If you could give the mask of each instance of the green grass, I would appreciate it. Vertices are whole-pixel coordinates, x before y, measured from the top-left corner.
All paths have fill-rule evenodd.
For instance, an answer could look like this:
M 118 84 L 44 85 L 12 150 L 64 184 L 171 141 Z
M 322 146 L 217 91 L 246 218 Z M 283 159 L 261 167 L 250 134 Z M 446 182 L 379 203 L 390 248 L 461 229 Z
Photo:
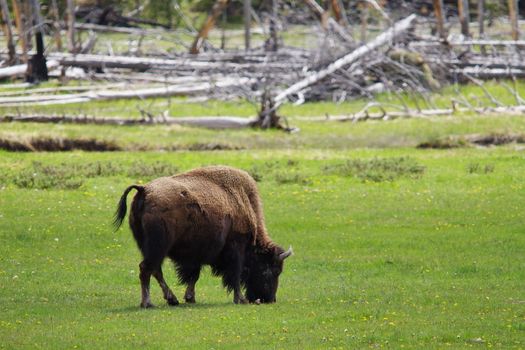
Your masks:
M 525 134 L 525 120 L 522 116 L 490 115 L 475 116 L 471 115 L 446 116 L 428 119 L 402 119 L 390 121 L 379 121 L 352 123 L 310 121 L 297 117 L 288 118 L 290 125 L 301 128 L 299 133 L 289 134 L 280 131 L 236 130 L 215 131 L 181 126 L 125 126 L 121 127 L 92 125 L 87 128 L 83 125 L 20 123 L 2 123 L 0 130 L 0 139 L 21 139 L 45 137 L 54 138 L 79 138 L 94 139 L 110 142 L 127 149 L 141 150 L 154 149 L 181 149 L 196 148 L 200 145 L 219 144 L 225 147 L 236 147 L 246 149 L 349 149 L 360 147 L 382 148 L 387 147 L 414 147 L 423 142 L 435 141 L 452 135 L 457 136 L 476 134 L 489 134 L 493 133 L 508 134 Z
M 35 166 L 33 162 L 62 169 L 89 169 L 91 164 L 113 164 L 123 171 L 80 173 L 84 180 L 79 189 L 28 189 L 5 177 L 0 187 L 0 348 L 169 348 L 235 348 L 244 349 L 279 348 L 401 348 L 430 349 L 476 347 L 523 348 L 525 327 L 525 257 L 525 215 L 523 211 L 525 155 L 511 146 L 488 149 L 416 150 L 410 148 L 345 150 L 322 149 L 201 152 L 35 153 L 20 154 L 0 152 L 0 172 L 16 174 Z M 227 164 L 247 169 L 259 168 L 260 184 L 269 231 L 276 242 L 284 246 L 293 245 L 296 255 L 287 261 L 278 292 L 278 302 L 273 305 L 235 305 L 207 268 L 197 286 L 197 304 L 170 308 L 163 303 L 159 286 L 152 285 L 154 310 L 139 310 L 138 253 L 128 228 L 111 233 L 111 216 L 122 190 L 131 183 L 148 181 L 151 173 L 125 171 L 137 163 L 167 165 L 184 170 L 207 164 Z M 410 164 L 425 167 L 418 177 L 402 176 L 377 182 L 364 180 L 352 172 L 326 172 L 326 168 L 356 162 L 388 164 L 387 168 L 406 163 L 409 158 Z M 169 263 L 165 266 L 166 279 L 173 285 L 176 280 Z M 174 287 L 180 299 L 183 287 Z M 489 166 L 491 171 L 471 171 Z
M 301 132 L 290 134 L 279 131 L 241 130 L 214 131 L 180 126 L 115 126 L 19 123 L 1 123 L 0 138 L 21 141 L 32 138 L 91 139 L 110 142 L 130 151 L 110 152 L 13 153 L 0 150 L 0 348 L 149 348 L 214 349 L 320 349 L 401 348 L 428 349 L 486 347 L 523 349 L 525 345 L 525 215 L 522 204 L 525 193 L 525 155 L 521 143 L 480 149 L 467 143 L 463 135 L 525 134 L 525 119 L 518 115 L 474 115 L 466 113 L 443 117 L 350 123 L 314 121 L 305 117 L 347 114 L 361 109 L 366 100 L 341 104 L 319 103 L 299 106 L 285 105 L 280 111 Z M 258 180 L 270 235 L 283 246 L 293 245 L 296 254 L 287 261 L 274 305 L 234 305 L 216 277 L 206 268 L 197 286 L 197 305 L 165 306 L 158 286 L 153 282 L 152 299 L 157 308 L 143 311 L 138 307 L 140 294 L 138 275 L 139 253 L 127 227 L 114 234 L 111 229 L 112 216 L 121 193 L 130 184 L 147 182 L 154 177 L 210 164 L 227 164 L 245 169 Z M 168 107 L 172 115 L 254 115 L 254 106 L 244 102 L 193 104 L 181 98 L 165 100 L 99 102 L 80 105 L 28 108 L 21 112 L 122 116 L 139 116 L 138 107 L 148 106 L 159 113 Z M 170 263 L 165 263 L 165 276 L 181 300 L 184 287 L 178 286 Z M 459 147 L 439 150 L 414 148 L 421 143 L 439 144 L 439 140 Z M 513 98 L 495 83 L 490 85 L 491 92 L 510 105 Z M 445 106 L 455 88 L 444 89 L 444 97 L 433 96 L 434 103 Z M 463 94 L 484 98 L 477 87 L 461 87 Z M 219 151 L 187 151 L 215 146 L 239 150 Z M 2 109 L 1 113 L 17 113 L 15 109 Z M 394 97 L 383 95 L 383 103 Z
M 204 102 L 194 102 L 190 99 L 182 97 L 165 98 L 131 99 L 105 101 L 94 101 L 87 103 L 77 103 L 60 105 L 42 106 L 0 107 L 0 114 L 37 114 L 80 115 L 116 117 L 141 117 L 142 110 L 157 116 L 161 115 L 166 112 L 172 117 L 201 116 L 233 116 L 248 117 L 256 115 L 260 107 L 259 103 L 250 103 L 243 99 L 228 101 L 209 100 Z M 463 95 L 473 107 L 495 107 L 494 103 L 484 93 L 480 87 L 471 84 L 445 87 L 439 94 L 428 95 L 426 100 L 420 96 L 403 94 L 399 97 L 393 94 L 385 93 L 377 96 L 377 101 L 383 104 L 386 111 L 397 111 L 403 107 L 403 103 L 413 109 L 451 108 L 451 99 L 461 100 L 457 94 Z M 369 101 L 361 99 L 341 103 L 323 102 L 307 103 L 300 105 L 286 104 L 279 109 L 279 114 L 288 117 L 317 117 L 349 115 L 360 111 Z M 502 84 L 494 82 L 486 82 L 485 87 L 501 104 L 511 106 L 516 104 L 515 98 Z M 29 91 L 34 89 L 56 87 L 62 86 L 58 81 L 51 81 L 44 84 L 28 88 L 11 88 L 7 89 L 0 84 L 0 92 Z M 518 91 L 525 92 L 525 82 L 519 80 L 515 87 Z M 65 86 L 77 86 L 86 84 L 73 80 L 68 82 Z M 381 112 L 378 108 L 372 107 L 369 112 Z M 513 82 L 503 82 L 508 86 L 514 86 Z M 463 109 L 465 105 L 457 105 Z

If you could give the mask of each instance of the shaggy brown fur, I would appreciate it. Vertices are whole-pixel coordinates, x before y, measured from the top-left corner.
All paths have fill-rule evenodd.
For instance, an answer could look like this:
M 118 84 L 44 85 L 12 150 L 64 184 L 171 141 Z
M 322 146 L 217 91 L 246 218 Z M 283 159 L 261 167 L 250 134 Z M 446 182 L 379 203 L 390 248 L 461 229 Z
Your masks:
M 234 290 L 234 302 L 247 302 L 240 292 L 243 285 L 246 289 L 246 294 L 249 301 L 273 302 L 284 259 L 291 255 L 291 250 L 286 252 L 280 247 L 272 242 L 266 230 L 261 201 L 255 182 L 245 171 L 223 166 L 215 166 L 196 169 L 176 176 L 158 178 L 144 186 L 133 185 L 127 188 L 121 198 L 115 220 L 116 227 L 120 226 L 126 213 L 126 196 L 133 188 L 138 191 L 133 201 L 129 221 L 135 238 L 144 258 L 141 264 L 142 307 L 152 306 L 149 297 L 149 279 L 152 274 L 156 277 L 163 290 L 167 302 L 176 306 L 178 302 L 162 277 L 161 265 L 165 256 L 169 256 L 176 264 L 180 281 L 188 286 L 185 296 L 186 302 L 194 302 L 194 287 L 203 264 L 209 264 L 216 275 L 222 276 L 224 285 L 230 290 Z

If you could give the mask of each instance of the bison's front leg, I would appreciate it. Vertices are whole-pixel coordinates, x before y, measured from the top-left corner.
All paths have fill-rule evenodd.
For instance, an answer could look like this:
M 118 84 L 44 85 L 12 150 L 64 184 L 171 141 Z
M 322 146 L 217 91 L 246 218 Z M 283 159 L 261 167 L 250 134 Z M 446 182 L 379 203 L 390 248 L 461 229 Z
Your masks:
M 196 280 L 189 282 L 185 292 L 184 298 L 187 304 L 188 303 L 194 303 L 196 302 L 195 297 L 195 288 Z
M 234 303 L 237 304 L 248 304 L 248 300 L 242 295 L 240 286 L 239 286 L 235 289 L 234 290 Z
M 229 290 L 233 290 L 234 294 L 233 302 L 236 304 L 247 304 L 248 302 L 246 298 L 242 295 L 241 290 L 241 276 L 242 268 L 244 261 L 244 255 L 241 250 L 233 249 L 228 252 L 229 258 L 229 263 L 224 275 L 223 278 L 224 285 L 226 285 Z

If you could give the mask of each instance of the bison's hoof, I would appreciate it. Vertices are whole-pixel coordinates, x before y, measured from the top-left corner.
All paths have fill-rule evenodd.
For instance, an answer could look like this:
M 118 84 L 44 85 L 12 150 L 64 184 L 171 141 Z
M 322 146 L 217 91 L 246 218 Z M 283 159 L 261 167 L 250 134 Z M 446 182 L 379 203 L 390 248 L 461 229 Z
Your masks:
M 259 305 L 261 304 L 261 300 L 260 299 L 256 299 L 254 302 L 254 304 Z
M 175 298 L 170 298 L 172 299 L 167 299 L 167 301 L 168 305 L 175 306 L 179 305 L 179 301 Z
M 243 298 L 238 298 L 240 299 L 234 299 L 234 303 L 237 304 L 247 304 L 249 303 L 247 299 Z
M 194 296 L 190 297 L 185 297 L 185 302 L 187 303 L 194 304 L 196 301 Z
M 148 302 L 144 303 L 143 301 L 140 305 L 141 308 L 152 308 L 155 306 L 152 303 Z

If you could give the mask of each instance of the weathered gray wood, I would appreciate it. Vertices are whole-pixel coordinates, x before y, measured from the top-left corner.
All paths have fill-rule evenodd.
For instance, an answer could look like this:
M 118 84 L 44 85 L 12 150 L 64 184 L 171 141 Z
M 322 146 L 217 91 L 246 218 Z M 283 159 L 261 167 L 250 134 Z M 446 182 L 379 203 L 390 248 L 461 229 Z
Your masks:
M 304 0 L 312 12 L 317 16 L 321 23 L 325 22 L 327 27 L 339 36 L 340 38 L 349 43 L 353 43 L 354 41 L 353 39 L 346 29 L 341 26 L 338 22 L 331 17 L 329 15 L 315 0 Z
M 74 26 L 75 30 L 84 30 L 100 32 L 110 32 L 130 34 L 137 35 L 156 35 L 160 34 L 169 33 L 169 31 L 165 29 L 159 28 L 141 28 L 121 27 L 113 26 L 101 25 L 90 23 L 75 23 Z
M 469 1 L 467 0 L 458 0 L 458 11 L 459 19 L 461 27 L 461 33 L 466 37 L 470 37 L 469 26 L 470 20 L 469 5 Z
M 245 50 L 249 50 L 250 48 L 250 44 L 251 16 L 251 0 L 243 0 L 243 4 L 244 26 L 244 32 Z
M 16 52 L 14 43 L 13 38 L 12 26 L 11 21 L 9 14 L 9 9 L 6 0 L 0 0 L 0 10 L 2 18 L 4 34 L 5 34 L 7 45 L 9 60 L 8 64 L 14 64 L 16 61 Z
M 479 38 L 482 39 L 484 38 L 484 27 L 485 7 L 485 0 L 477 0 L 478 4 L 477 17 L 478 15 L 478 22 Z
M 75 33 L 75 9 L 74 0 L 67 0 L 67 30 L 68 46 L 68 50 L 71 54 L 76 52 Z
M 17 77 L 24 76 L 27 70 L 27 64 L 19 64 L 21 65 L 16 65 L 8 67 L 2 68 L 0 68 L 0 78 L 15 77 Z M 47 61 L 47 65 L 48 69 L 54 68 L 59 66 L 59 65 L 58 61 L 54 60 L 49 60 L 51 61 Z
M 339 59 L 330 64 L 326 68 L 316 72 L 311 73 L 307 77 L 296 83 L 280 93 L 275 98 L 275 109 L 286 100 L 289 96 L 299 92 L 309 86 L 326 77 L 341 68 L 355 62 L 379 47 L 389 44 L 398 36 L 406 32 L 412 25 L 416 17 L 415 13 L 397 22 L 390 28 L 378 36 L 369 43 L 361 46 Z
M 126 68 L 140 70 L 145 70 L 153 68 L 158 69 L 193 69 L 197 70 L 201 69 L 205 70 L 215 68 L 229 69 L 233 71 L 237 70 L 248 69 L 256 67 L 253 63 L 239 63 L 195 60 L 190 58 L 170 59 L 141 57 L 119 56 L 113 56 L 86 54 L 78 54 L 74 55 L 65 53 L 49 53 L 48 58 L 58 60 L 63 66 L 70 66 L 92 68 Z M 288 70 L 296 68 L 301 68 L 303 63 L 300 62 L 301 67 L 297 67 L 293 62 L 268 62 L 259 66 L 268 69 L 279 69 Z
M 446 39 L 445 22 L 445 20 L 443 10 L 444 9 L 443 0 L 433 0 L 433 3 L 435 15 L 436 19 L 437 31 L 441 39 Z
M 508 0 L 509 14 L 510 19 L 511 21 L 511 25 L 512 39 L 515 40 L 519 40 L 519 33 L 518 12 L 518 0 Z
M 93 90 L 88 92 L 75 94 L 44 95 L 6 97 L 0 97 L 0 105 L 7 107 L 14 107 L 32 105 L 51 105 L 77 103 L 98 100 L 110 100 L 136 98 L 168 97 L 169 96 L 183 96 L 207 93 L 216 89 L 220 89 L 253 83 L 255 81 L 247 78 L 227 78 L 223 80 L 214 82 L 204 82 L 197 84 L 184 85 L 180 86 L 176 85 L 160 87 L 125 90 Z
M 188 117 L 176 118 L 163 116 L 151 118 L 138 118 L 106 117 L 80 116 L 33 115 L 5 115 L 0 117 L 0 122 L 21 122 L 44 123 L 62 123 L 85 124 L 114 125 L 154 125 L 158 124 L 173 125 L 183 125 L 195 127 L 200 127 L 212 129 L 234 129 L 250 127 L 254 125 L 255 119 L 236 117 Z
M 28 52 L 27 34 L 25 28 L 25 21 L 22 14 L 23 8 L 18 0 L 12 0 L 12 4 L 16 27 L 17 27 L 19 41 L 22 49 L 22 62 L 27 62 L 27 50 Z
M 51 3 L 51 13 L 53 18 L 53 22 L 54 36 L 56 47 L 59 52 L 62 51 L 62 40 L 61 35 L 60 16 L 57 1 L 58 0 L 52 0 Z

